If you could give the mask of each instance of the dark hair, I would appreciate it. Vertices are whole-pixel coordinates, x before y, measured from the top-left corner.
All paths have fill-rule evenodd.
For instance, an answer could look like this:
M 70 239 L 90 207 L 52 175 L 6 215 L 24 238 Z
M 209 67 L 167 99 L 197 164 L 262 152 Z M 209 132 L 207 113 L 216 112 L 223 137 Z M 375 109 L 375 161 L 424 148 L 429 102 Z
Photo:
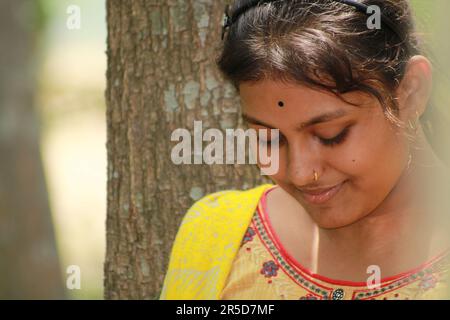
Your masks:
M 369 5 L 377 5 L 386 17 L 396 25 L 396 31 L 401 33 L 401 37 L 391 29 L 384 25 L 379 29 L 369 29 L 367 25 L 368 16 L 351 6 L 331 0 L 276 0 L 252 7 L 239 17 L 230 27 L 217 63 L 221 72 L 238 90 L 241 82 L 254 82 L 267 79 L 299 84 L 332 92 L 343 99 L 342 94 L 353 91 L 361 91 L 371 94 L 379 100 L 385 114 L 390 121 L 400 127 L 408 127 L 397 118 L 399 110 L 393 93 L 404 76 L 406 65 L 410 58 L 422 52 L 420 40 L 415 31 L 413 15 L 407 0 L 364 0 L 359 2 Z M 421 119 L 428 141 L 435 132 L 429 122 L 434 118 L 429 107 Z M 231 15 L 244 6 L 252 0 L 236 0 L 231 9 Z

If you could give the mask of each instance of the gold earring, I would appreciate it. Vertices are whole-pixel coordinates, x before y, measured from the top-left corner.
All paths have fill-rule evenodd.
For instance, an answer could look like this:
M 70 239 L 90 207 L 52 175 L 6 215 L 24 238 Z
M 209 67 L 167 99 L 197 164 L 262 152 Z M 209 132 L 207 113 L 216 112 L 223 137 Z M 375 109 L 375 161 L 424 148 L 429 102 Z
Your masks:
M 314 175 L 314 181 L 317 181 L 318 179 L 318 175 L 316 171 L 314 170 L 313 169 Z
M 408 120 L 409 127 L 413 130 L 416 135 L 417 135 L 418 125 L 419 120 L 420 122 L 420 117 L 418 111 L 415 111 L 416 117 L 417 117 L 414 123 L 410 120 Z
M 409 170 L 411 166 L 412 160 L 412 155 L 410 152 L 409 155 L 407 165 L 406 170 Z

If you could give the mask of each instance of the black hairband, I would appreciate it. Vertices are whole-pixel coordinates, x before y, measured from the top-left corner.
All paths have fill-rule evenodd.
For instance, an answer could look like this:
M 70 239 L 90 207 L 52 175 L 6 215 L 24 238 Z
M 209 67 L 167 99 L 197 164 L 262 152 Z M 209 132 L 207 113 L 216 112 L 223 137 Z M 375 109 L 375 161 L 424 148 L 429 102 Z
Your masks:
M 239 8 L 230 16 L 229 11 L 229 5 L 226 6 L 224 19 L 222 31 L 222 41 L 225 35 L 226 29 L 232 26 L 242 14 L 251 8 L 261 4 L 272 2 L 277 0 L 254 0 L 247 3 L 247 4 Z M 367 15 L 368 15 L 368 6 L 359 2 L 355 0 L 333 0 L 333 1 L 352 6 L 359 11 Z M 382 23 L 386 25 L 389 28 L 397 35 L 399 39 L 403 40 L 401 33 L 395 24 L 391 20 L 381 13 L 381 17 Z

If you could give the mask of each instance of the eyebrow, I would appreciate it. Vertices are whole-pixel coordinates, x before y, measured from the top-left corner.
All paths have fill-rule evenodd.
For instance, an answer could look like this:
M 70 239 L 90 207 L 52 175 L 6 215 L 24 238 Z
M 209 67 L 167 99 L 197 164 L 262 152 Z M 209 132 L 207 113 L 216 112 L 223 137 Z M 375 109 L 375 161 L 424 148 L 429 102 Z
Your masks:
M 342 110 L 327 113 L 314 117 L 307 121 L 302 123 L 298 126 L 299 130 L 301 130 L 307 127 L 320 123 L 326 122 L 340 118 L 348 114 L 346 111 Z M 264 126 L 271 129 L 275 129 L 274 127 L 263 122 L 244 113 L 243 112 L 242 117 L 246 122 L 247 122 L 252 124 Z

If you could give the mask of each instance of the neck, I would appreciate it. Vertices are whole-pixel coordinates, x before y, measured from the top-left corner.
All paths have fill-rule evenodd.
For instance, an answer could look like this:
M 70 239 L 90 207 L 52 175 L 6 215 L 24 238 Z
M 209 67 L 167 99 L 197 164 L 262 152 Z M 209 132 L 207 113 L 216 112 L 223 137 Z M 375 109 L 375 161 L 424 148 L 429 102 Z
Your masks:
M 448 192 L 448 184 L 439 185 L 439 181 L 448 181 L 444 178 L 448 169 L 437 158 L 428 143 L 424 142 L 420 149 L 421 153 L 416 153 L 411 169 L 405 171 L 394 188 L 382 203 L 372 212 L 354 224 L 336 229 L 317 229 L 317 235 L 319 246 L 317 261 L 317 273 L 348 277 L 348 280 L 363 281 L 367 278 L 366 268 L 371 265 L 378 265 L 382 272 L 382 277 L 391 276 L 414 268 L 444 251 L 450 244 L 447 234 L 448 218 L 443 215 L 450 207 L 445 207 L 445 192 Z M 331 264 L 331 261 L 342 261 L 342 265 Z

